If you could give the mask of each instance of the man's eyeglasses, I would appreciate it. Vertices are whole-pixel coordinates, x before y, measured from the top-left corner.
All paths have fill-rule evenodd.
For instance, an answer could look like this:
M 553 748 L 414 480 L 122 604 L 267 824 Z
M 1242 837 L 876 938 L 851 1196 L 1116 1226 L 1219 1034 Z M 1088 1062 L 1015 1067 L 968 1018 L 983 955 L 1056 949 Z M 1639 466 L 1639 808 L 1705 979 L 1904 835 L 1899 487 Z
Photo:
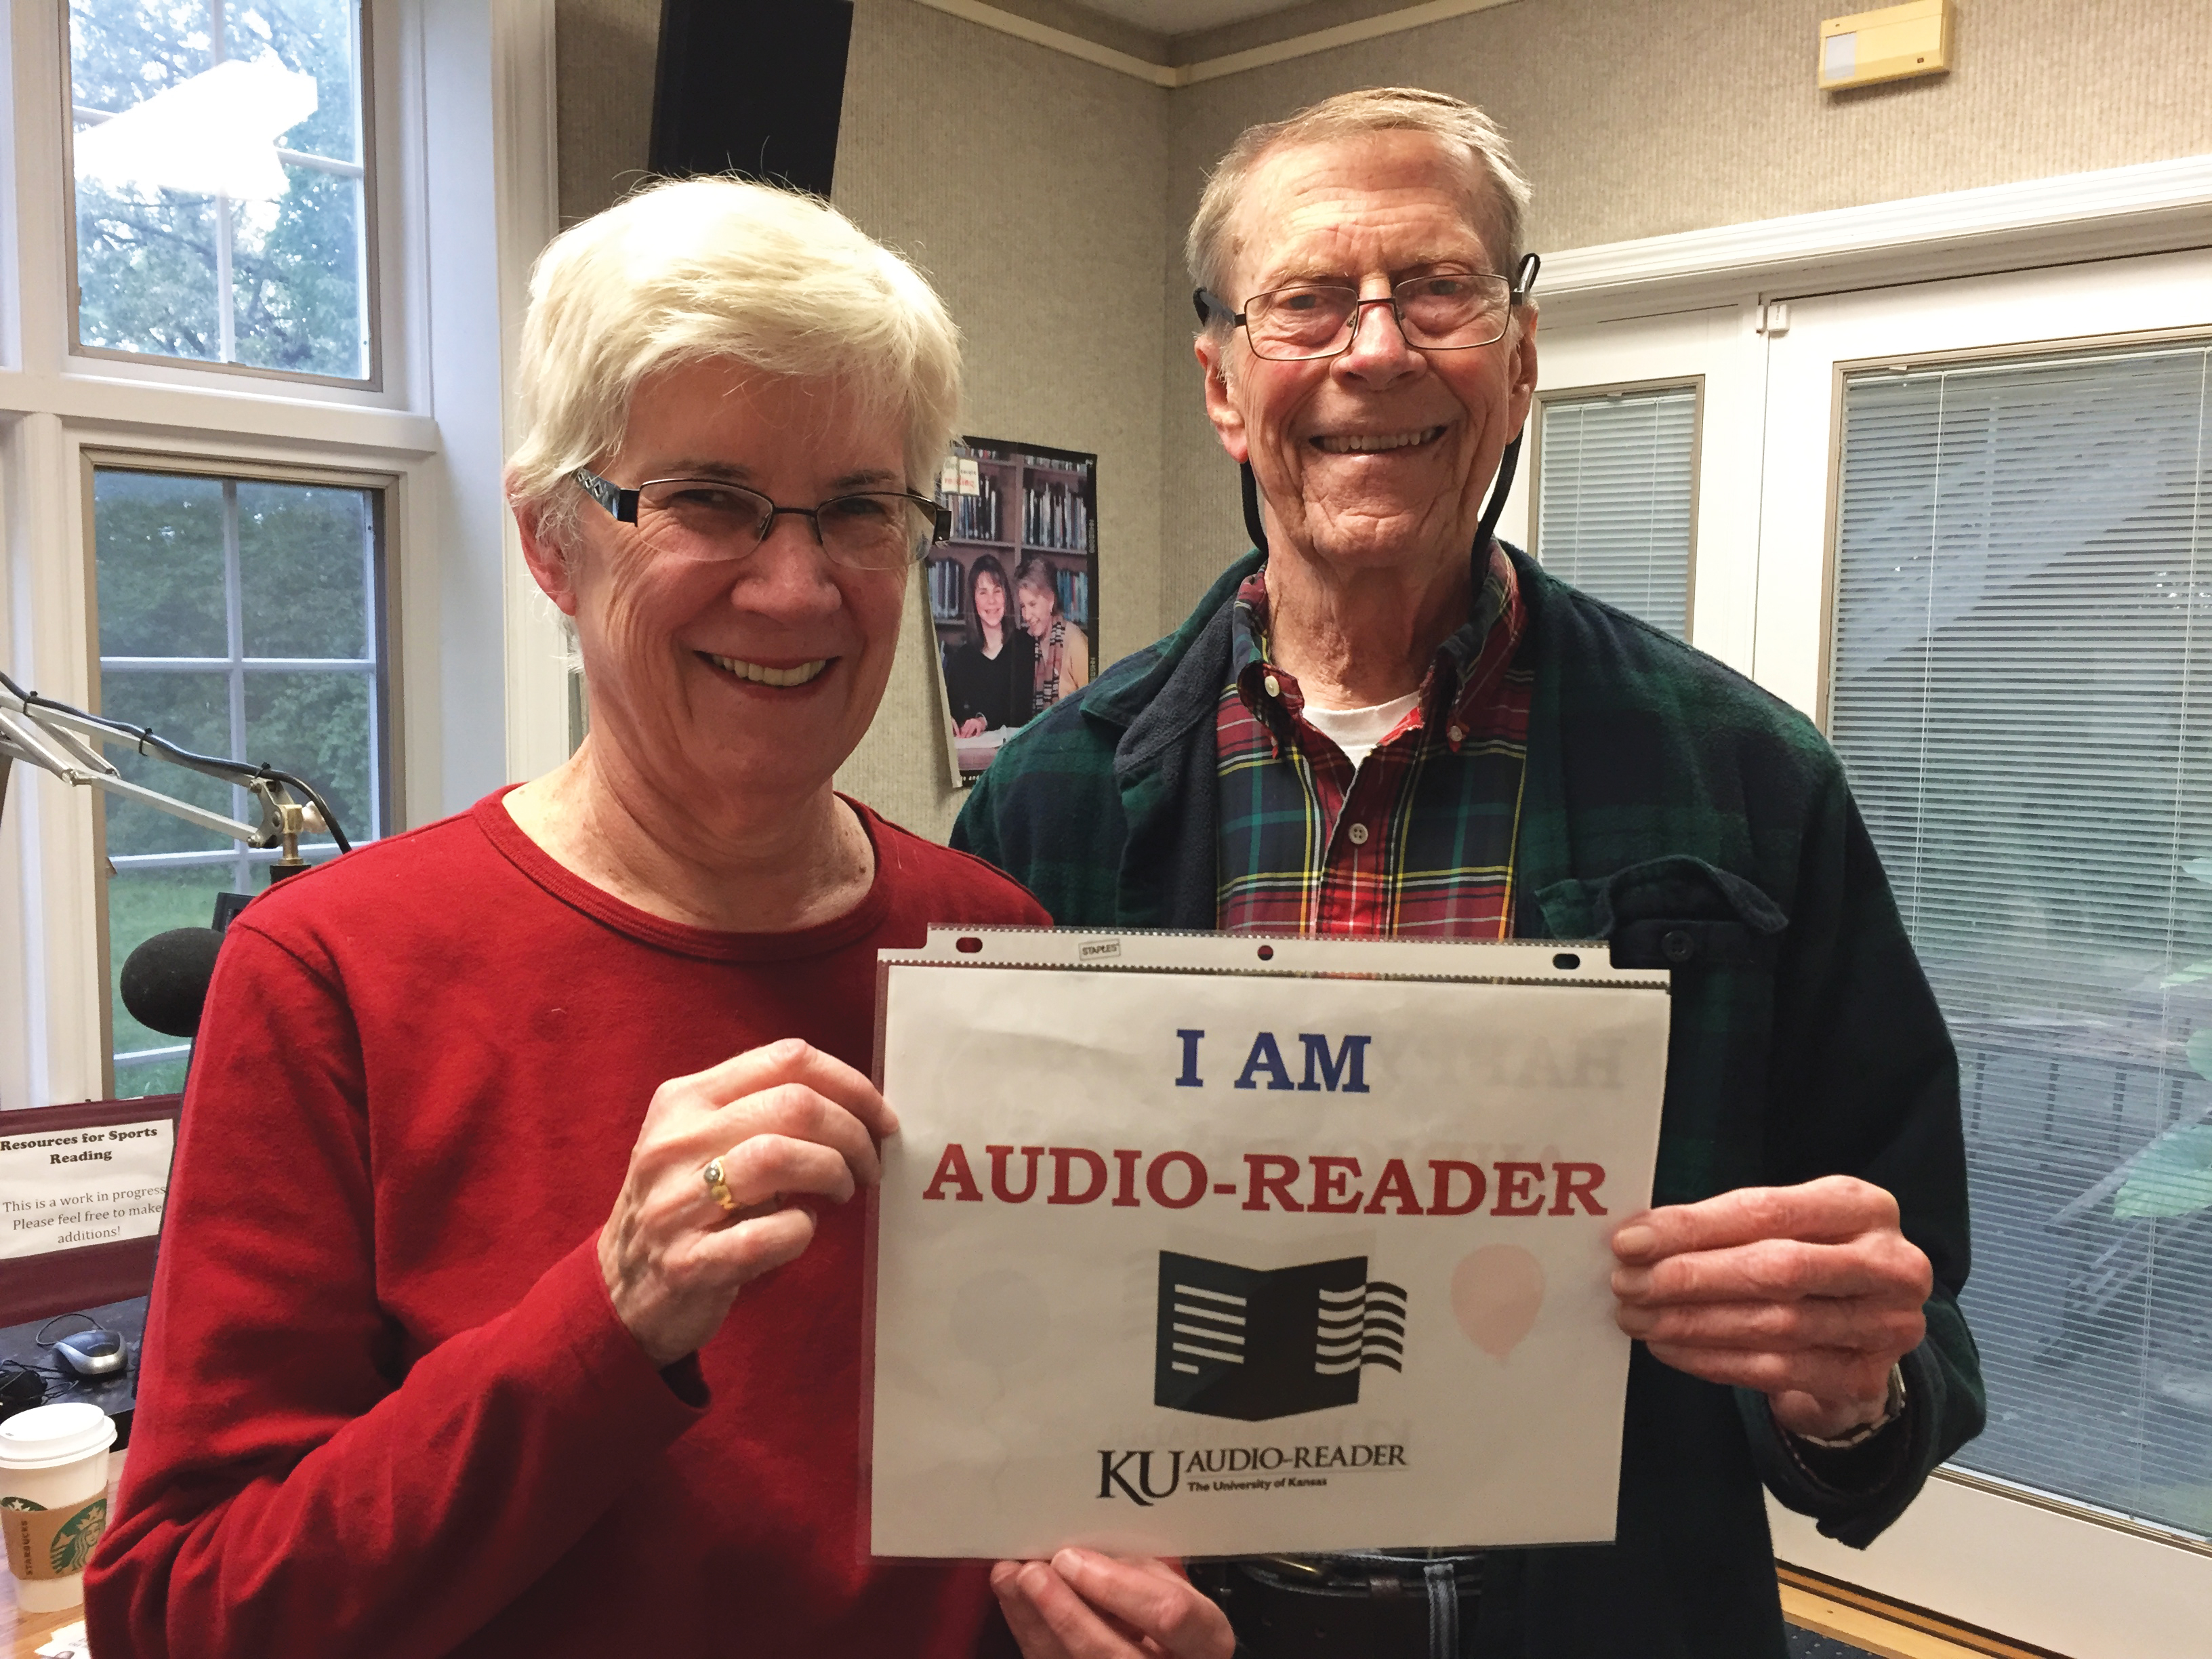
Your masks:
M 1350 349 L 1366 307 L 1389 304 L 1408 346 L 1425 350 L 1465 349 L 1494 343 L 1506 333 L 1513 307 L 1525 302 L 1540 263 L 1534 253 L 1524 257 L 1517 279 L 1488 272 L 1440 271 L 1395 283 L 1389 295 L 1363 299 L 1356 287 L 1321 283 L 1297 283 L 1250 297 L 1239 312 L 1204 288 L 1194 291 L 1194 301 L 1201 324 L 1210 325 L 1218 317 L 1243 328 L 1254 355 L 1277 362 L 1331 358 Z
M 883 571 L 903 568 L 950 533 L 950 513 L 933 500 L 913 491 L 857 491 L 830 498 L 810 508 L 781 506 L 757 490 L 724 481 L 693 478 L 651 479 L 633 489 L 623 488 L 586 469 L 577 469 L 571 478 L 618 521 L 635 525 L 658 554 L 693 562 L 735 562 L 750 556 L 771 532 L 776 517 L 788 514 L 809 520 L 818 544 L 832 562 L 849 568 Z

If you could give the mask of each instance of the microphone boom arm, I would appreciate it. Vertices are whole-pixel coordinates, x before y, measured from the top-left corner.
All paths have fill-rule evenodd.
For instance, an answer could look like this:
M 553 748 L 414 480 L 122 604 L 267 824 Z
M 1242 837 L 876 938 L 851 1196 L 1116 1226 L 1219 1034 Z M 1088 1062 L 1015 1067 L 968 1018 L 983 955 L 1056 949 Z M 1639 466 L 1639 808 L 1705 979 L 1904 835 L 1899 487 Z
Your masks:
M 303 781 L 270 768 L 184 750 L 150 731 L 99 717 L 24 690 L 0 672 L 0 789 L 10 763 L 19 760 L 53 774 L 73 786 L 93 787 L 146 805 L 213 833 L 240 841 L 255 849 L 282 848 L 276 873 L 283 876 L 307 866 L 297 848 L 300 836 L 315 829 L 328 829 L 342 854 L 351 848 L 320 793 Z M 97 744 L 131 744 L 137 751 L 246 789 L 260 805 L 260 823 L 252 825 L 127 780 L 98 750 Z M 308 798 L 304 805 L 291 792 L 295 788 Z

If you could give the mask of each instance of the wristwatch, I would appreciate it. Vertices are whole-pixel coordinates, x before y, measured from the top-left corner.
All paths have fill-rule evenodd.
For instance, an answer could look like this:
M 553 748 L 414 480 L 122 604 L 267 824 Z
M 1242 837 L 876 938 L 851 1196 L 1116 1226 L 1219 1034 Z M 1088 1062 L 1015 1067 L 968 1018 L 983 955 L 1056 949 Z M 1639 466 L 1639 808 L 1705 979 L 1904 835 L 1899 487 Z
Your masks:
M 1865 1443 L 1897 1419 L 1904 1411 L 1906 1397 L 1901 1364 L 1893 1364 L 1888 1375 L 1886 1396 L 1882 1410 L 1875 1419 L 1833 1438 L 1800 1434 L 1796 1437 L 1809 1445 L 1832 1450 L 1849 1449 Z

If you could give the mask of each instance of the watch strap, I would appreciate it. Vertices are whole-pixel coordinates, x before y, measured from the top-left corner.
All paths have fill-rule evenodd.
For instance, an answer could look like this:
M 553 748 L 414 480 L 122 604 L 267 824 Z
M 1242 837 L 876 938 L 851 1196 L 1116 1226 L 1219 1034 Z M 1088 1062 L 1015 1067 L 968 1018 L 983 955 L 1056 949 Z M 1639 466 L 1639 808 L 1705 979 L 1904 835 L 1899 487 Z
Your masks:
M 1872 1421 L 1860 1425 L 1838 1437 L 1828 1437 L 1799 1434 L 1796 1437 L 1809 1445 L 1832 1450 L 1849 1449 L 1864 1444 L 1902 1416 L 1907 1399 L 1901 1364 L 1893 1364 L 1888 1374 L 1885 1401 L 1881 1413 Z

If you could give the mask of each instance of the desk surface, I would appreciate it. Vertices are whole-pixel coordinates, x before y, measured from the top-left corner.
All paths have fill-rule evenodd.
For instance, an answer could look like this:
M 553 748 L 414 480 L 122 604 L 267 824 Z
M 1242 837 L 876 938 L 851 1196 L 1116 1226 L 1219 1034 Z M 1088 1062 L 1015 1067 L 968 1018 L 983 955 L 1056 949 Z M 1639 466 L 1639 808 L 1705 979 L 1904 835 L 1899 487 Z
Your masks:
M 70 1314 L 0 1328 L 0 1360 L 16 1359 L 47 1372 L 45 1404 L 83 1401 L 97 1404 L 118 1422 L 118 1446 L 127 1446 L 135 1402 L 137 1372 L 149 1299 L 143 1296 L 84 1310 L 85 1316 L 122 1338 L 129 1360 L 125 1369 L 107 1378 L 91 1380 L 65 1376 L 66 1367 L 50 1346 L 40 1347 L 35 1339 L 41 1329 L 52 1325 L 51 1335 L 58 1338 L 86 1328 Z
M 16 1606 L 14 1575 L 0 1571 L 0 1655 L 8 1659 L 31 1659 L 57 1630 L 83 1619 L 82 1607 L 57 1613 L 21 1613 Z M 107 1478 L 111 1518 L 114 1512 L 117 1492 L 126 1458 L 125 1451 L 111 1452 Z

